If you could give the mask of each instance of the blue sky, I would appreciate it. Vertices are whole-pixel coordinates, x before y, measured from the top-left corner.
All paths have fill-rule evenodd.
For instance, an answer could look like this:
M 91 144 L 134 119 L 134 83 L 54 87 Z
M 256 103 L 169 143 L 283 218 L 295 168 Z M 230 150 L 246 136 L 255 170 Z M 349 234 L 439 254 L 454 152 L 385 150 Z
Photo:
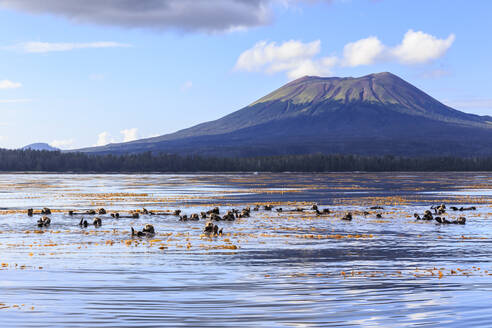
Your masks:
M 359 76 L 375 72 L 391 71 L 443 102 L 463 111 L 484 115 L 492 113 L 492 84 L 488 83 L 492 68 L 488 61 L 492 51 L 490 14 L 492 7 L 491 1 L 309 0 L 145 0 L 133 1 L 109 0 L 104 2 L 67 0 L 0 0 L 0 137 L 0 147 L 15 148 L 34 142 L 47 142 L 63 148 L 76 148 L 165 134 L 205 121 L 213 120 L 243 107 L 294 78 L 304 75 Z

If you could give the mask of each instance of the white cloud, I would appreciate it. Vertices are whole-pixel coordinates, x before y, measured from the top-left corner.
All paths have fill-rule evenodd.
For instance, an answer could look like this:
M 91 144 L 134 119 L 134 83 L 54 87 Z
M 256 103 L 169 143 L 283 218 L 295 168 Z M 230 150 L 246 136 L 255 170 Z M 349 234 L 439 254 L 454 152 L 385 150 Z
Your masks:
M 74 139 L 68 139 L 64 140 L 54 140 L 49 144 L 53 147 L 64 149 L 73 147 L 74 141 Z
M 97 146 L 103 146 L 108 144 L 113 141 L 111 140 L 110 142 L 110 136 L 109 132 L 106 132 L 106 131 L 99 134 L 98 135 L 98 139 L 96 144 L 94 145 Z
M 287 72 L 287 76 L 291 79 L 296 79 L 305 76 L 332 75 L 331 68 L 335 65 L 338 60 L 336 57 L 326 57 L 319 60 L 307 60 L 300 62 L 294 67 L 293 67 Z
M 10 80 L 1 80 L 0 83 L 0 89 L 10 89 L 19 88 L 23 85 L 21 83 L 9 81 Z
M 122 133 L 122 138 L 114 138 L 109 132 L 105 131 L 98 134 L 98 138 L 97 143 L 93 146 L 102 146 L 106 145 L 110 143 L 127 142 L 137 140 L 138 138 L 138 129 L 136 128 L 128 128 L 130 129 L 125 129 L 120 131 L 121 135 Z
M 119 132 L 122 134 L 123 134 L 123 142 L 127 142 L 137 140 L 138 138 L 138 129 L 136 128 L 133 128 L 129 129 L 125 129 Z
M 30 102 L 33 100 L 29 99 L 0 99 L 0 104 L 22 103 Z
M 401 62 L 407 64 L 416 64 L 428 62 L 434 60 L 443 56 L 451 46 L 455 39 L 455 35 L 451 34 L 445 39 L 439 39 L 436 37 L 421 31 L 417 31 L 409 30 L 404 36 L 401 44 L 391 50 L 392 55 Z
M 402 64 L 420 64 L 429 62 L 444 56 L 455 40 L 454 34 L 450 34 L 447 39 L 441 39 L 421 31 L 409 30 L 404 36 L 401 44 L 393 47 L 384 45 L 375 35 L 345 45 L 343 49 L 343 56 L 340 58 L 336 56 L 320 57 L 321 49 L 321 41 L 317 40 L 307 43 L 297 40 L 292 40 L 281 43 L 262 41 L 257 43 L 251 48 L 240 54 L 235 65 L 235 70 L 263 72 L 269 74 L 284 72 L 291 79 L 307 75 L 330 75 L 334 68 L 343 66 L 354 67 L 382 62 L 386 63 L 396 61 Z
M 193 86 L 193 82 L 191 81 L 186 81 L 181 87 L 181 91 L 184 92 L 192 88 Z
M 300 41 L 291 40 L 278 45 L 274 42 L 261 41 L 254 45 L 253 48 L 247 50 L 240 55 L 237 61 L 236 66 L 237 69 L 252 71 L 259 70 L 266 66 L 268 70 L 273 72 L 283 70 L 285 66 L 291 66 L 292 63 L 302 61 L 310 58 L 316 55 L 320 52 L 320 39 L 309 43 L 304 43 Z
M 359 40 L 355 42 L 346 44 L 343 51 L 343 65 L 352 67 L 364 65 L 368 65 L 373 64 L 376 60 L 380 59 L 383 54 L 385 50 L 385 47 L 377 37 L 373 36 L 367 38 Z
M 245 51 L 240 55 L 236 63 L 235 69 L 246 71 L 263 71 L 271 74 L 279 72 L 286 72 L 290 79 L 306 75 L 312 75 L 329 74 L 331 67 L 337 61 L 332 57 L 327 57 L 319 59 L 314 58 L 319 54 L 321 47 L 321 41 L 317 40 L 307 43 L 296 40 L 290 40 L 278 45 L 274 42 L 261 41 L 256 44 L 252 48 Z
M 78 49 L 99 48 L 114 48 L 131 47 L 131 45 L 122 43 L 105 41 L 103 42 L 81 43 L 60 43 L 38 42 L 29 42 L 21 43 L 8 47 L 10 49 L 16 50 L 27 53 L 39 53 L 58 52 L 69 51 Z

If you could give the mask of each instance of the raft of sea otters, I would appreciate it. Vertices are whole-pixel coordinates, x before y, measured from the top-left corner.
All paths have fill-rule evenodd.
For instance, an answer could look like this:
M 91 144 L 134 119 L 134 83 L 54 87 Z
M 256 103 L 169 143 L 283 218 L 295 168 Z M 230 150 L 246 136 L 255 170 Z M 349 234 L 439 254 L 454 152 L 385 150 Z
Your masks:
M 110 213 L 110 217 L 116 219 L 128 218 L 137 219 L 142 215 L 159 216 L 173 216 L 177 217 L 179 221 L 198 221 L 201 219 L 207 219 L 203 232 L 209 234 L 216 236 L 222 235 L 223 229 L 218 227 L 214 222 L 221 221 L 233 221 L 239 218 L 245 218 L 250 217 L 252 211 L 273 211 L 274 205 L 256 205 L 252 210 L 249 206 L 241 210 L 235 209 L 228 210 L 225 214 L 221 216 L 219 206 L 205 212 L 181 215 L 182 210 L 174 210 L 174 212 L 156 212 L 145 209 L 134 211 L 127 215 L 120 215 L 118 212 Z M 443 216 L 447 214 L 445 203 L 438 206 L 432 206 L 421 216 L 417 213 L 413 214 L 416 220 L 435 221 L 439 224 L 466 224 L 466 218 L 462 216 L 455 220 L 449 220 Z M 97 216 L 92 219 L 92 224 L 89 223 L 83 216 L 92 215 L 106 215 L 107 212 L 103 207 L 96 210 L 89 210 L 82 212 L 68 211 L 68 215 L 73 216 L 82 216 L 78 225 L 83 228 L 87 228 L 90 224 L 98 227 L 102 226 L 102 219 Z M 303 208 L 299 207 L 292 209 L 274 208 L 279 213 L 310 212 L 318 216 L 331 214 L 329 209 L 319 209 L 315 203 L 311 208 Z M 38 227 L 46 227 L 51 224 L 51 220 L 49 216 L 53 212 L 48 208 L 44 208 L 38 212 L 31 208 L 27 210 L 28 216 L 40 215 L 42 216 L 37 222 Z M 155 233 L 155 228 L 150 224 L 146 224 L 141 231 L 137 231 L 131 226 L 131 235 L 135 237 L 152 237 Z M 453 211 L 471 211 L 476 210 L 476 207 L 457 207 L 453 206 L 449 208 Z M 351 221 L 353 218 L 352 212 L 347 212 L 340 220 Z M 383 210 L 384 208 L 380 206 L 373 206 L 369 210 Z M 366 216 L 370 214 L 368 211 L 364 211 L 362 215 Z M 382 218 L 382 214 L 378 213 L 376 218 Z

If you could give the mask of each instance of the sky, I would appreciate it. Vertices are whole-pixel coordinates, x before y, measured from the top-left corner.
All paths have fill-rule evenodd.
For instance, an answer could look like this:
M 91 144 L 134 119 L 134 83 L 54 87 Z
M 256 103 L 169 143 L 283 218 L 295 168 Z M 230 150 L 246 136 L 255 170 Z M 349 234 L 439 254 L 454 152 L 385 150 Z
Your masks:
M 45 142 L 63 149 L 73 149 L 167 134 L 200 123 L 216 119 L 244 107 L 293 79 L 307 75 L 357 77 L 377 72 L 390 71 L 418 87 L 440 101 L 459 110 L 480 115 L 492 115 L 492 92 L 490 56 L 492 52 L 492 1 L 463 0 L 128 0 L 0 0 L 0 148 L 17 148 L 35 142 Z

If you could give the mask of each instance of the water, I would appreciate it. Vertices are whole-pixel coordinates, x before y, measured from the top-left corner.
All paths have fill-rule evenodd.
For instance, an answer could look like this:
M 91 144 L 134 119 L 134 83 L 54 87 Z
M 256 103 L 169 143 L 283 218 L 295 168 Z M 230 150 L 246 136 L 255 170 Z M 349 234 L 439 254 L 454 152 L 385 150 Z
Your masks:
M 206 326 L 213 327 L 314 327 L 337 326 L 368 327 L 447 326 L 491 327 L 490 294 L 492 290 L 491 237 L 491 206 L 492 174 L 483 173 L 317 174 L 260 174 L 226 175 L 97 175 L 1 174 L 0 179 L 0 315 L 4 326 L 35 327 L 182 327 Z M 285 210 L 281 213 L 265 211 L 252 212 L 252 217 L 218 223 L 225 235 L 211 238 L 202 234 L 204 222 L 179 222 L 175 216 L 142 216 L 138 219 L 114 219 L 102 214 L 103 227 L 82 229 L 77 225 L 80 218 L 67 215 L 68 209 L 83 210 L 101 207 L 122 213 L 135 209 L 166 210 L 182 209 L 185 214 L 198 213 L 218 204 L 223 214 L 227 209 L 251 206 L 270 203 Z M 439 225 L 434 222 L 414 221 L 413 212 L 423 213 L 430 205 L 442 202 L 452 206 L 477 206 L 477 212 L 449 212 L 449 217 L 467 216 L 467 225 Z M 35 225 L 39 216 L 29 217 L 24 212 L 29 207 L 40 209 L 45 206 L 54 209 L 51 227 L 40 229 Z M 130 226 L 140 229 L 147 223 L 152 223 L 158 233 L 151 239 L 131 239 Z M 331 209 L 331 214 L 317 217 L 311 210 L 300 213 L 284 211 L 298 207 L 309 208 L 313 202 Z M 355 218 L 350 222 L 339 220 L 349 210 Z M 384 210 L 369 210 L 369 215 L 362 212 L 375 205 L 384 206 Z

